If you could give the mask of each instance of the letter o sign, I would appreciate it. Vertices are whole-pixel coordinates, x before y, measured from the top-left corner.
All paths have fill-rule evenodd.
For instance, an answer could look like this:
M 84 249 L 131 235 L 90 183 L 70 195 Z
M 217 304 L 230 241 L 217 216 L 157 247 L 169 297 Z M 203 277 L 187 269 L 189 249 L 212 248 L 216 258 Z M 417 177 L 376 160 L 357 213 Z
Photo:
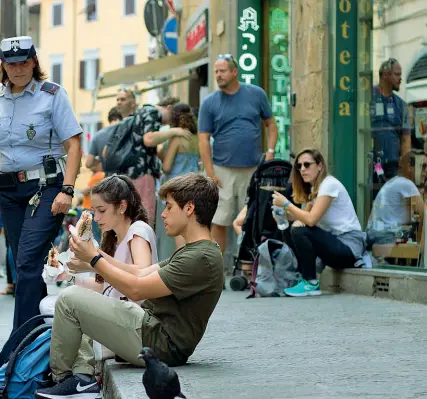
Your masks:
M 253 71 L 257 66 L 257 60 L 255 56 L 249 53 L 245 53 L 244 55 L 243 53 L 239 59 L 239 65 L 241 69 L 247 72 Z M 246 60 L 250 60 L 250 64 L 248 65 L 246 65 Z

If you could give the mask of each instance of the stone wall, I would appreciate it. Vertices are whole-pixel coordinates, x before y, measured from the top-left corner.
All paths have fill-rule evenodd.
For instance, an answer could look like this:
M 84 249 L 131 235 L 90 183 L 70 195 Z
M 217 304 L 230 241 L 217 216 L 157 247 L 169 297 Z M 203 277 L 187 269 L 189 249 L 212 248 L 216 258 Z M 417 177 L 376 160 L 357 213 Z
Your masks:
M 294 0 L 292 38 L 293 44 L 293 69 L 292 76 L 293 91 L 297 96 L 297 104 L 292 111 L 293 126 L 292 131 L 292 150 L 296 152 L 305 147 L 315 147 L 321 149 L 324 154 L 328 153 L 329 92 L 329 51 L 328 0 Z

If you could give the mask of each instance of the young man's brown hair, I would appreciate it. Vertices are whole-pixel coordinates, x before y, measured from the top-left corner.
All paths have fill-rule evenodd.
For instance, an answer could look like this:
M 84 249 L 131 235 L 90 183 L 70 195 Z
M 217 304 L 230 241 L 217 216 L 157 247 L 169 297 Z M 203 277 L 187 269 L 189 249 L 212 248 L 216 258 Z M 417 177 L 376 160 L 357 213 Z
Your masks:
M 169 96 L 164 98 L 160 101 L 159 101 L 157 105 L 161 107 L 164 107 L 173 106 L 181 101 L 180 100 L 178 97 Z
M 219 196 L 218 187 L 211 178 L 198 174 L 190 173 L 185 175 L 176 177 L 168 181 L 161 186 L 159 192 L 159 196 L 162 200 L 166 199 L 167 195 L 171 196 L 181 209 L 189 202 L 193 203 L 197 222 L 202 225 L 210 228 L 212 220 L 218 205 Z

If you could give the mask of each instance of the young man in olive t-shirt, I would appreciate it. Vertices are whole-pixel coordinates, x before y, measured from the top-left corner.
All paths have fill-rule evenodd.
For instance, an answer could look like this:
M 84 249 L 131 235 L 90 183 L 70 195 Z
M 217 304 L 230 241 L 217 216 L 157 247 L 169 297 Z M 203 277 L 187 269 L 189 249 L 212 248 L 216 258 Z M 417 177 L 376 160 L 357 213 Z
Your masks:
M 172 237 L 181 235 L 187 244 L 174 253 L 169 259 L 147 268 L 122 263 L 95 249 L 91 242 L 84 242 L 74 236 L 70 241 L 70 248 L 82 262 L 76 271 L 81 272 L 95 269 L 104 279 L 134 302 L 119 300 L 103 296 L 93 291 L 74 286 L 63 291 L 56 302 L 52 335 L 50 364 L 54 380 L 59 383 L 53 387 L 36 391 L 36 396 L 40 398 L 91 397 L 98 398 L 99 388 L 92 374 L 92 368 L 82 362 L 78 353 L 83 333 L 99 342 L 130 363 L 144 367 L 144 362 L 138 358 L 142 346 L 150 346 L 161 359 L 171 366 L 183 365 L 194 351 L 203 336 L 209 319 L 222 293 L 223 281 L 223 262 L 220 248 L 212 239 L 210 233 L 211 222 L 218 205 L 218 188 L 212 179 L 196 174 L 190 174 L 172 179 L 161 187 L 159 194 L 166 202 L 166 207 L 162 214 L 167 234 Z M 91 263 L 93 267 L 84 266 L 83 262 Z M 141 305 L 134 303 L 142 300 Z

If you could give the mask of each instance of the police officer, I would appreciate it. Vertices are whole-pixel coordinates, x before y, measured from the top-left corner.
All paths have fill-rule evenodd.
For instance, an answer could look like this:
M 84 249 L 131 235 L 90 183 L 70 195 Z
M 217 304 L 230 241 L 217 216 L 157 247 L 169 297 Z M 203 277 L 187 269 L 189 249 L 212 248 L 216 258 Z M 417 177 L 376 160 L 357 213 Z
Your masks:
M 0 90 L 0 206 L 2 210 L 5 228 L 17 265 L 17 279 L 14 321 L 14 330 L 30 318 L 39 313 L 39 303 L 47 294 L 46 286 L 42 278 L 43 265 L 49 249 L 55 238 L 61 225 L 65 213 L 70 209 L 74 191 L 74 185 L 79 170 L 81 158 L 80 135 L 82 130 L 74 114 L 66 93 L 63 88 L 54 83 L 46 81 L 46 77 L 39 65 L 31 37 L 25 36 L 3 39 L 0 45 L 0 75 L 3 86 Z

